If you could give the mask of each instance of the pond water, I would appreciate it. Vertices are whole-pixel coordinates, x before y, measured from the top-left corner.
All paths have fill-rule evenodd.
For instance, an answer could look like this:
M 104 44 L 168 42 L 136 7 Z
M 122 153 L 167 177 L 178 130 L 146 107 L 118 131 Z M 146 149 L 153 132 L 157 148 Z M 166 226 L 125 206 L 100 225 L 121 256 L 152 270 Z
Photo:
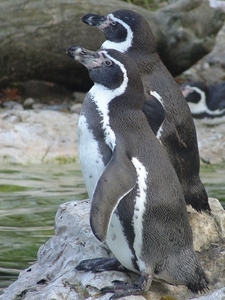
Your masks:
M 73 163 L 62 165 L 43 165 L 21 166 L 14 165 L 2 167 L 0 174 L 0 274 L 0 295 L 2 290 L 17 278 L 19 272 L 35 262 L 38 248 L 50 238 L 54 233 L 54 218 L 59 205 L 68 201 L 86 199 L 87 195 L 81 172 L 78 163 Z M 209 196 L 214 197 L 219 199 L 225 207 L 225 165 L 221 166 L 213 166 L 207 165 L 201 167 L 201 178 L 206 187 Z

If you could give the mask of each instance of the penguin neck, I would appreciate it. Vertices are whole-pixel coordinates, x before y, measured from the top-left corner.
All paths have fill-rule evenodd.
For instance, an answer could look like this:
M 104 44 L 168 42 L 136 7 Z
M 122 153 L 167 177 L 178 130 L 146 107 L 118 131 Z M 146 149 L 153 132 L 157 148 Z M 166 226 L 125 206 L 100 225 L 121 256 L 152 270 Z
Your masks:
M 129 54 L 130 57 L 135 60 L 136 63 L 140 74 L 148 74 L 154 72 L 158 67 L 158 63 L 160 62 L 160 58 L 157 52 L 150 54 L 145 52 L 143 53 L 140 52 L 138 55 L 133 52 L 130 51 Z

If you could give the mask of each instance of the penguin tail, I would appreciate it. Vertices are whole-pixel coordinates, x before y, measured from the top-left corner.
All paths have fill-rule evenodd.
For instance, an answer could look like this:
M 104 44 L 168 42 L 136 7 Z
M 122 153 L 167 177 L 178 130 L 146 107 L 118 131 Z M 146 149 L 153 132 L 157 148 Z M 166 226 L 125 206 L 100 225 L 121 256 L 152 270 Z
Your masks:
M 209 291 L 209 281 L 206 276 L 204 272 L 200 266 L 197 266 L 196 270 L 195 271 L 194 277 L 192 277 L 190 281 L 186 284 L 189 290 L 196 294 L 199 293 L 205 293 Z

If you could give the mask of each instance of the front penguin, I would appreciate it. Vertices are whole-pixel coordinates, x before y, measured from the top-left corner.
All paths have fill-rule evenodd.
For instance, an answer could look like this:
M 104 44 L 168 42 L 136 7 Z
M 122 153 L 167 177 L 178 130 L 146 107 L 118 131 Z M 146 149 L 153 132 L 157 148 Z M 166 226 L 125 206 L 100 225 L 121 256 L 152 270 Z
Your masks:
M 114 293 L 111 299 L 133 294 L 140 294 L 148 290 L 154 277 L 161 279 L 173 284 L 185 284 L 193 293 L 201 292 L 207 289 L 208 282 L 193 248 L 192 234 L 187 213 L 181 185 L 164 149 L 153 133 L 142 110 L 144 99 L 143 85 L 135 64 L 129 57 L 115 50 L 100 50 L 96 52 L 92 52 L 81 47 L 72 46 L 67 49 L 68 55 L 84 65 L 88 69 L 90 77 L 94 83 L 84 100 L 79 123 L 79 151 L 82 171 L 91 201 L 90 223 L 93 232 L 100 241 L 106 241 L 109 247 L 117 259 L 106 258 L 83 261 L 77 266 L 77 270 L 108 270 L 113 266 L 122 271 L 121 263 L 125 268 L 141 274 L 138 284 L 115 283 L 112 287 L 103 287 L 102 292 Z

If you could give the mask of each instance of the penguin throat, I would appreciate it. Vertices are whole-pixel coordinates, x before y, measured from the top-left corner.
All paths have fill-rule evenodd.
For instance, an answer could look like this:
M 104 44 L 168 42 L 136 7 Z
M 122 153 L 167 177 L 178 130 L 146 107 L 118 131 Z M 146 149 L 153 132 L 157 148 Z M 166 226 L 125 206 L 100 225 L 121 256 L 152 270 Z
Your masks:
M 127 72 L 123 64 L 118 61 L 112 57 L 106 52 L 108 51 L 103 51 L 107 57 L 111 59 L 115 64 L 119 65 L 119 66 L 123 73 L 123 80 L 119 87 L 115 88 L 116 89 L 111 89 L 99 83 L 95 83 L 94 85 L 89 92 L 91 96 L 92 101 L 96 104 L 96 107 L 100 117 L 102 118 L 101 124 L 103 132 L 104 132 L 105 142 L 110 148 L 113 151 L 116 145 L 116 137 L 110 123 L 109 110 L 109 103 L 115 98 L 123 94 L 126 90 L 128 83 L 128 79 Z
M 91 97 L 92 95 L 92 100 L 95 104 L 99 115 L 102 120 L 101 121 L 101 126 L 104 133 L 104 136 L 105 142 L 113 152 L 114 149 L 116 144 L 116 137 L 114 132 L 111 126 L 110 125 L 109 108 L 108 107 L 111 100 L 110 94 L 111 90 L 108 89 L 101 85 L 97 84 L 95 84 L 90 91 Z
M 102 44 L 101 49 L 114 49 L 119 51 L 123 53 L 128 51 L 131 47 L 133 42 L 133 32 L 128 24 L 117 18 L 112 15 L 114 14 L 109 14 L 108 17 L 109 17 L 111 21 L 119 23 L 126 29 L 127 33 L 126 38 L 124 41 L 118 42 L 111 40 L 107 40 Z

